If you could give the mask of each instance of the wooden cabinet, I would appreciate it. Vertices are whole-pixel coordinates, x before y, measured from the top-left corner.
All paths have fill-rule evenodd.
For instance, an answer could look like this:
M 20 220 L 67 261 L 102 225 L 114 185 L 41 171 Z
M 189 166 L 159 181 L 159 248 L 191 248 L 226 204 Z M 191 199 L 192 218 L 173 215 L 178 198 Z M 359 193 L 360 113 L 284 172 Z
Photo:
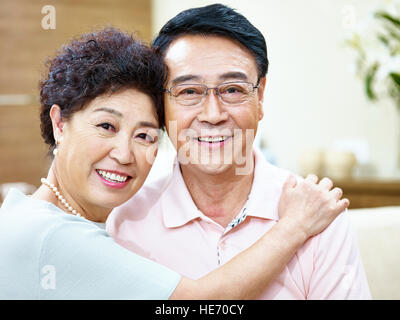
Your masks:
M 350 208 L 366 208 L 386 206 L 400 206 L 400 181 L 376 180 L 363 180 L 335 181 L 335 186 L 339 187 L 344 191 L 344 196 L 350 200 Z

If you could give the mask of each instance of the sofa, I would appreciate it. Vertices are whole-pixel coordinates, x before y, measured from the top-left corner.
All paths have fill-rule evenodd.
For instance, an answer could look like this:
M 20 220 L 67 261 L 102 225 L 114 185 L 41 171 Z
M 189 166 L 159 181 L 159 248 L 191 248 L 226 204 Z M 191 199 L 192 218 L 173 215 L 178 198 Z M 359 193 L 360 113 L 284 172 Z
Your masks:
M 373 299 L 396 299 L 400 299 L 400 206 L 385 207 L 354 209 L 349 210 L 351 224 L 356 235 L 361 256 L 368 281 L 371 293 Z

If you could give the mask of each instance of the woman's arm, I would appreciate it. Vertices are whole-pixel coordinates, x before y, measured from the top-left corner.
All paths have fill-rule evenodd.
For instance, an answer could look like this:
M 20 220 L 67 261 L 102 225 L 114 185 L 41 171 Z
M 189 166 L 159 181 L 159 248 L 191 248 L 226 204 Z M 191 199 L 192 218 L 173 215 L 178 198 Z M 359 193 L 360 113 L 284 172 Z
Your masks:
M 183 277 L 169 299 L 252 299 L 259 295 L 276 277 L 306 240 L 322 231 L 342 212 L 348 207 L 349 203 L 347 199 L 340 200 L 342 193 L 339 188 L 332 189 L 332 182 L 325 177 L 317 184 L 318 178 L 314 175 L 310 175 L 304 180 L 298 183 L 292 175 L 288 178 L 283 187 L 282 193 L 278 208 L 280 219 L 266 234 L 248 249 L 239 254 L 227 263 L 198 280 L 193 280 Z

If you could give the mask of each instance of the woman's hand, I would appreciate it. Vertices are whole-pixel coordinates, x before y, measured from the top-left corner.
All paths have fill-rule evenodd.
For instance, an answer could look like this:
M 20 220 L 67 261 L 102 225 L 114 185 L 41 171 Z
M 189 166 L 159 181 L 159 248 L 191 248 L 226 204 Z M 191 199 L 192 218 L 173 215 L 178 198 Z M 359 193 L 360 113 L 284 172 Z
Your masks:
M 328 178 L 322 178 L 318 184 L 318 178 L 315 174 L 310 174 L 303 180 L 299 181 L 291 174 L 284 184 L 278 207 L 279 216 L 281 221 L 286 223 L 297 232 L 303 233 L 307 239 L 321 232 L 342 212 L 349 206 L 349 200 L 345 198 L 341 199 L 343 194 L 342 190 L 336 187 L 332 189 L 334 183 Z

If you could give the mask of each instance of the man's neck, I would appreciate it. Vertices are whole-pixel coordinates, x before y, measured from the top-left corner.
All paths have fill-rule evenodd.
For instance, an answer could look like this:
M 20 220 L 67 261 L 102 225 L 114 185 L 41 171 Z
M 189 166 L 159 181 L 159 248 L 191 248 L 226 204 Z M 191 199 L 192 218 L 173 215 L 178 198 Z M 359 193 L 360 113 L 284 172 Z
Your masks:
M 204 173 L 197 169 L 184 165 L 180 166 L 183 178 L 194 202 L 199 210 L 204 214 L 225 228 L 238 214 L 245 204 L 251 190 L 254 174 L 254 164 L 250 174 L 245 175 L 236 175 L 234 170 L 229 170 L 220 174 L 212 175 Z

